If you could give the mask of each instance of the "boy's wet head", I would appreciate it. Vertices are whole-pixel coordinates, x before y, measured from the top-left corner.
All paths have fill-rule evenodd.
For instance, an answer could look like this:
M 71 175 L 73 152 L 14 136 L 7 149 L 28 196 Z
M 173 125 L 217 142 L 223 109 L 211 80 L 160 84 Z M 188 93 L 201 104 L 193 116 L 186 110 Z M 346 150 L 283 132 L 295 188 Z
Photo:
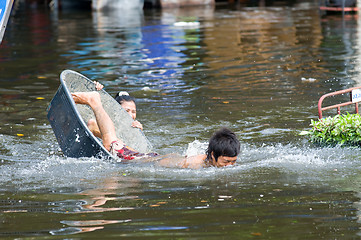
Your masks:
M 216 131 L 210 139 L 208 147 L 206 154 L 207 154 L 207 159 L 213 164 L 211 165 L 222 166 L 233 165 L 236 161 L 238 155 L 240 151 L 240 144 L 236 136 L 232 131 L 227 128 L 221 128 L 220 130 Z
M 135 99 L 129 95 L 129 93 L 124 91 L 120 91 L 115 97 L 115 99 L 123 108 L 123 109 L 127 111 L 128 113 L 132 118 L 134 121 L 136 118 L 136 108 Z

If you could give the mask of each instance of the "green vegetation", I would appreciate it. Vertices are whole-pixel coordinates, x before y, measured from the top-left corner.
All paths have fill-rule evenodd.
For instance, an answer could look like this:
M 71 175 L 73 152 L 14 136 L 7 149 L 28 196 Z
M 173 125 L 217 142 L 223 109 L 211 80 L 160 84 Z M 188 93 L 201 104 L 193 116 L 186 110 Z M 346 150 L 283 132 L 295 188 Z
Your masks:
M 316 121 L 312 120 L 310 125 L 312 129 L 308 131 L 302 131 L 299 135 L 310 135 L 310 142 L 323 146 L 333 146 L 337 145 L 352 146 L 361 146 L 361 116 L 358 114 L 351 114 L 347 113 L 347 114 L 324 118 Z

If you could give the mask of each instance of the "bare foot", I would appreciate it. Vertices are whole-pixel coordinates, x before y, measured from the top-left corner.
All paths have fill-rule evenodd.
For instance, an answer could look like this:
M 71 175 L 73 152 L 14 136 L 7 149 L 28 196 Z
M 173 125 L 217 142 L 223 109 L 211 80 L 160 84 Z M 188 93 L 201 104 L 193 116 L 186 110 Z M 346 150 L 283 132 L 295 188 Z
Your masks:
M 75 103 L 80 104 L 85 104 L 90 106 L 95 103 L 101 103 L 100 98 L 100 96 L 98 92 L 76 92 L 71 94 Z

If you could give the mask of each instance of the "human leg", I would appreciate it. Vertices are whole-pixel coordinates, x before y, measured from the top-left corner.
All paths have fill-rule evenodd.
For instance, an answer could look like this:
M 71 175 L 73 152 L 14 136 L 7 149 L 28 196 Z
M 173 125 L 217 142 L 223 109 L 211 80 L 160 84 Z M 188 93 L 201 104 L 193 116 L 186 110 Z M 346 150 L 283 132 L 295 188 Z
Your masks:
M 101 138 L 101 134 L 97 123 L 95 119 L 89 119 L 89 120 L 87 124 L 87 125 L 89 129 L 94 135 L 95 136 L 99 138 Z
M 115 131 L 114 125 L 111 119 L 104 109 L 101 102 L 100 96 L 98 92 L 77 92 L 71 94 L 76 104 L 83 104 L 87 105 L 91 107 L 94 113 L 96 120 L 98 126 L 100 131 L 103 142 L 104 147 L 109 151 L 111 143 L 118 140 L 116 136 Z

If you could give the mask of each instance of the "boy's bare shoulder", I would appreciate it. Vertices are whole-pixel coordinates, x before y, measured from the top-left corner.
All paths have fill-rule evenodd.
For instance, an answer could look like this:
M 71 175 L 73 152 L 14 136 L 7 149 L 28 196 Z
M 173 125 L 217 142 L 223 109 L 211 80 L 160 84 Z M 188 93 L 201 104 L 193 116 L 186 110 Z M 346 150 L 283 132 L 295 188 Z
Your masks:
M 191 157 L 186 157 L 184 162 L 182 166 L 184 168 L 190 168 L 197 169 L 201 168 L 205 166 L 205 161 L 207 156 L 204 154 L 198 154 L 200 155 L 189 156 Z

